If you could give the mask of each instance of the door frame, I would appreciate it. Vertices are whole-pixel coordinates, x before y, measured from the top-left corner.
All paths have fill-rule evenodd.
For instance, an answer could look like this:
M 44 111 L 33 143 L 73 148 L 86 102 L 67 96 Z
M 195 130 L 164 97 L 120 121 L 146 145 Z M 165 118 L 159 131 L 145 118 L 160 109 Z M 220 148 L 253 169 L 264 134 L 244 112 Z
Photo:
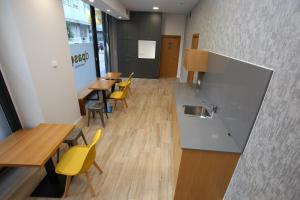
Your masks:
M 92 28 L 93 43 L 94 51 L 94 57 L 96 72 L 96 76 L 99 78 L 101 76 L 100 71 L 99 54 L 98 42 L 96 26 L 96 20 L 95 7 L 91 6 L 90 7 L 91 24 Z
M 200 34 L 198 33 L 194 33 L 192 37 L 192 42 L 194 38 L 198 38 L 197 43 L 197 48 L 195 49 L 198 49 L 199 45 Z M 193 45 L 192 47 L 193 44 L 191 44 L 191 48 L 193 48 Z
M 161 76 L 161 62 L 162 58 L 161 60 L 162 56 L 162 41 L 164 37 L 173 38 L 179 38 L 179 43 L 178 58 L 177 63 L 176 76 L 174 77 L 177 77 L 178 70 L 178 66 L 180 58 L 180 54 L 181 42 L 181 35 L 170 35 L 164 34 L 162 35 L 161 36 L 161 42 L 160 57 L 160 78 Z
M 191 45 L 191 49 L 198 49 L 199 47 L 200 33 L 194 33 L 192 37 Z M 194 76 L 194 72 L 192 71 L 188 71 L 187 78 L 187 83 L 191 84 L 189 85 L 193 84 Z M 197 43 L 197 48 L 193 48 L 193 42 L 194 38 L 198 38 Z

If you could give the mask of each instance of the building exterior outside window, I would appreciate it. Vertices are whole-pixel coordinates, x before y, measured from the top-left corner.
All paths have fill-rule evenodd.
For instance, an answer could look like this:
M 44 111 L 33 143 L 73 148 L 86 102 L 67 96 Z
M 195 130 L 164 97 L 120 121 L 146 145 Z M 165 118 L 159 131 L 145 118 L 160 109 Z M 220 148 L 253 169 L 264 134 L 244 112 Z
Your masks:
M 66 23 L 68 37 L 68 41 L 70 46 L 71 55 L 73 71 L 75 79 L 76 89 L 78 91 L 88 86 L 91 82 L 95 80 L 96 76 L 96 68 L 94 56 L 95 55 L 93 43 L 92 25 L 91 22 L 90 5 L 81 0 L 62 0 L 63 4 L 64 12 Z M 106 73 L 105 58 L 105 49 L 103 33 L 102 18 L 101 10 L 95 9 L 95 16 L 97 36 L 98 41 L 97 42 L 99 52 L 97 52 L 99 57 L 100 73 L 102 75 Z
M 91 22 L 90 9 L 89 5 L 82 1 L 76 0 L 63 0 L 65 19 L 66 20 L 68 35 L 69 42 L 70 44 L 79 43 L 88 43 L 92 42 L 92 33 Z

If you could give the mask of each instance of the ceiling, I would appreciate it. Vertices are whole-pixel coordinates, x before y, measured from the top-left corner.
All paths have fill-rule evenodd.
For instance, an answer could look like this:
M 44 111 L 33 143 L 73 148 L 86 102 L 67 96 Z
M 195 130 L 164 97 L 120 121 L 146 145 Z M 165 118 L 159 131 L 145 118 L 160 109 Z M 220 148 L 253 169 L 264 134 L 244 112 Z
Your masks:
M 187 13 L 196 5 L 199 0 L 119 0 L 120 4 L 121 3 L 131 11 L 144 11 L 153 12 L 152 6 L 157 6 L 160 8 L 158 12 L 169 13 L 174 13 L 183 14 Z

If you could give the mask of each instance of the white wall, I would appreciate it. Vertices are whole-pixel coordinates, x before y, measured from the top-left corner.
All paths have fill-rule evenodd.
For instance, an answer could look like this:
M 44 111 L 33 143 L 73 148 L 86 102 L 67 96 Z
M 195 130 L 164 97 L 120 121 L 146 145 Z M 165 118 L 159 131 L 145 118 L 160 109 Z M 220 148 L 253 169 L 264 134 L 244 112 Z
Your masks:
M 179 57 L 177 73 L 177 77 L 180 77 L 180 71 L 182 63 L 182 58 L 184 42 L 185 33 L 185 29 L 186 15 L 180 14 L 168 14 L 168 13 L 162 15 L 162 35 L 177 35 L 181 36 L 181 40 Z
M 15 104 L 16 109 L 18 113 L 20 119 L 23 126 L 32 127 L 38 123 L 44 121 L 37 96 L 29 69 L 27 60 L 23 49 L 23 45 L 21 41 L 20 34 L 17 27 L 15 23 L 15 17 L 12 12 L 11 6 L 11 2 L 2 0 L 0 6 L 0 42 L 1 46 L 0 51 L 0 58 L 2 66 L 3 74 L 6 77 L 8 86 Z
M 32 127 L 41 122 L 56 123 L 73 123 L 80 118 L 79 109 L 77 99 L 68 43 L 62 4 L 60 0 L 26 0 L 21 3 L 17 0 L 0 0 L 0 41 L 1 45 L 0 54 L 0 58 L 2 62 L 2 67 L 8 83 L 19 116 L 24 127 Z M 58 67 L 54 68 L 50 65 L 53 60 L 57 61 Z

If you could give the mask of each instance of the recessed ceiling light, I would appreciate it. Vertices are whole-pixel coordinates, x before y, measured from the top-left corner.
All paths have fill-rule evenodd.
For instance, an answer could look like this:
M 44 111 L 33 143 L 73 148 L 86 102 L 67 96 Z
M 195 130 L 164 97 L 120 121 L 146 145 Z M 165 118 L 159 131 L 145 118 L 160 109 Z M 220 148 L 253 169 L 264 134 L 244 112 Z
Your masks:
M 93 3 L 95 1 L 93 0 L 89 0 L 89 2 Z
M 159 10 L 159 7 L 155 6 L 154 5 L 153 10 Z
M 118 19 L 122 19 L 121 15 L 120 17 L 119 15 Z
M 109 12 L 112 10 L 108 9 L 105 11 Z

